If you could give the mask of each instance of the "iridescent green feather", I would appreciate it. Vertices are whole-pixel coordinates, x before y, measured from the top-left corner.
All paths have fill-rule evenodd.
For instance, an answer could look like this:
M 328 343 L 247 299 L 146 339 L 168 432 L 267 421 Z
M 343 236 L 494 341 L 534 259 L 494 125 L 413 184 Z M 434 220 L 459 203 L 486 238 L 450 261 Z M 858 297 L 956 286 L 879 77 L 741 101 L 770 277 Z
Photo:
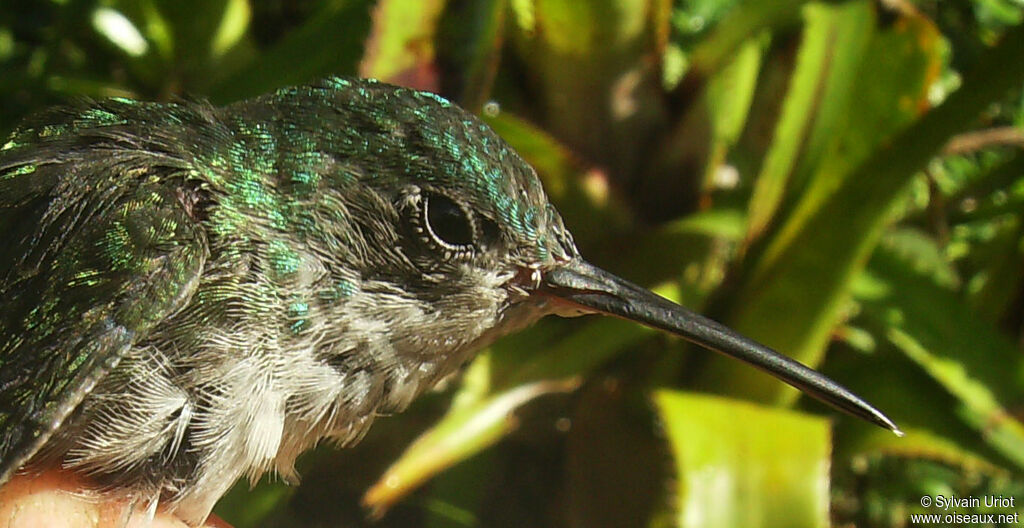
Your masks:
M 0 483 L 32 456 L 63 423 L 100 378 L 116 365 L 122 353 L 153 326 L 187 302 L 207 255 L 205 235 L 182 208 L 179 191 L 188 186 L 189 174 L 168 152 L 141 150 L 124 127 L 141 104 L 110 101 L 103 106 L 46 114 L 40 125 L 28 125 L 15 132 L 0 155 L 0 221 L 7 231 L 0 254 L 0 297 L 9 300 L 3 305 L 0 333 Z

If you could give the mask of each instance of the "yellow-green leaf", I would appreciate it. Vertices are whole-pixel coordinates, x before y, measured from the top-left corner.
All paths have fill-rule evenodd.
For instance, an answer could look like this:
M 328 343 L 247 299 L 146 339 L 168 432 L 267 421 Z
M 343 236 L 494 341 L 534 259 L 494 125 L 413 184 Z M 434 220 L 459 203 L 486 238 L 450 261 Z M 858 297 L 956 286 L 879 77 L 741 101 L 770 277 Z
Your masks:
M 792 412 L 766 408 L 745 402 L 697 394 L 664 390 L 656 393 L 654 399 L 659 414 L 664 424 L 676 467 L 678 487 L 676 491 L 678 508 L 677 526 L 684 528 L 744 527 L 749 528 L 789 527 L 796 526 L 810 528 L 828 526 L 831 438 L 828 420 Z

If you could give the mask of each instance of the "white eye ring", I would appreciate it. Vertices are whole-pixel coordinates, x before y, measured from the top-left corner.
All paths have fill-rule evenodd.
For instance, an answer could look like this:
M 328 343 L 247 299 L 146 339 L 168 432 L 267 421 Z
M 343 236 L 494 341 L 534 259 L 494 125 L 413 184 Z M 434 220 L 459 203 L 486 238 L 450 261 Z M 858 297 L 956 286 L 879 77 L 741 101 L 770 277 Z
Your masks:
M 476 251 L 476 238 L 477 228 L 474 215 L 464 205 L 444 194 L 433 192 L 418 193 L 415 200 L 416 212 L 412 219 L 413 228 L 422 242 L 437 252 L 444 261 L 464 260 L 472 257 Z

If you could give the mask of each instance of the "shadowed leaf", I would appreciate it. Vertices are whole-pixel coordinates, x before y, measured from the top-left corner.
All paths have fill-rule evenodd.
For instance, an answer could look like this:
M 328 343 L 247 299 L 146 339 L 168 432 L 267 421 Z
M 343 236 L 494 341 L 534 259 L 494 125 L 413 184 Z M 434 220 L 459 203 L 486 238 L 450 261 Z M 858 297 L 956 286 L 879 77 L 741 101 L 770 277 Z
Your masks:
M 212 98 L 219 102 L 229 102 L 270 91 L 291 84 L 307 83 L 317 78 L 333 74 L 354 74 L 369 30 L 369 8 L 374 3 L 370 0 L 327 0 L 321 8 L 299 28 L 295 29 L 262 54 L 217 84 L 210 92 Z M 320 53 L 324 49 L 330 49 L 332 53 Z
M 543 394 L 573 390 L 580 381 L 571 379 L 540 381 L 521 385 L 505 391 L 492 394 L 488 393 L 489 362 L 482 355 L 467 374 L 462 389 L 456 396 L 448 413 L 422 435 L 391 465 L 374 486 L 367 491 L 363 498 L 363 504 L 379 515 L 398 500 L 435 474 L 491 445 L 508 433 L 515 426 L 510 416 L 518 407 Z

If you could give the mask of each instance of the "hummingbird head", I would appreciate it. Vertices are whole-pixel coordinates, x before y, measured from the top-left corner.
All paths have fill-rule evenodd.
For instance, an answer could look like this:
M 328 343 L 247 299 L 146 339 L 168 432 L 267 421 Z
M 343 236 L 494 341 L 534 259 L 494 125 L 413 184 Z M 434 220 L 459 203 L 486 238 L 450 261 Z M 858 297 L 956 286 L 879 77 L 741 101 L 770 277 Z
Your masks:
M 897 429 L 888 418 L 855 395 L 815 371 L 733 331 L 584 261 L 558 213 L 548 200 L 534 170 L 495 133 L 475 117 L 438 96 L 379 83 L 333 78 L 314 86 L 282 91 L 272 96 L 274 110 L 283 114 L 292 138 L 303 150 L 319 152 L 316 171 L 332 182 L 321 187 L 309 208 L 320 211 L 318 237 L 336 240 L 324 247 L 337 249 L 332 258 L 349 280 L 358 283 L 368 315 L 390 323 L 389 344 L 409 364 L 435 366 L 425 378 L 440 377 L 492 340 L 548 314 L 571 316 L 592 313 L 611 315 L 661 329 L 749 363 L 838 408 L 892 430 Z M 308 111 L 310 97 L 321 101 L 314 118 Z
M 251 231 L 250 239 L 268 240 L 254 250 L 281 303 L 276 312 L 295 347 L 315 349 L 318 358 L 349 380 L 355 371 L 384 376 L 384 409 L 401 409 L 430 384 L 457 369 L 470 355 L 498 337 L 522 327 L 557 309 L 550 297 L 538 294 L 543 272 L 579 259 L 579 254 L 557 211 L 549 202 L 534 170 L 482 121 L 436 95 L 363 80 L 332 78 L 311 86 L 292 88 L 225 108 L 219 119 L 229 126 L 234 147 L 230 148 L 229 177 L 214 181 L 215 207 L 209 223 L 237 238 L 237 230 Z M 196 165 L 215 168 L 223 154 L 214 152 Z M 263 168 L 270 176 L 249 175 Z

